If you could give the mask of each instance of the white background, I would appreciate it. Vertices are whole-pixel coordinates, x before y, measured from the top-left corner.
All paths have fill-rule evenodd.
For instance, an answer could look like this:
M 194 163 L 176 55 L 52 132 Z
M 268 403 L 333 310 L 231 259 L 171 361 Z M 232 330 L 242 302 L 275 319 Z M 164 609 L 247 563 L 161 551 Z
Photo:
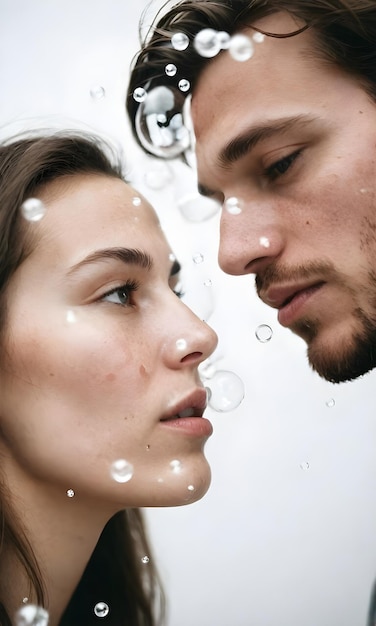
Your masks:
M 152 191 L 144 184 L 144 174 L 155 166 L 142 155 L 131 138 L 124 111 L 124 99 L 130 60 L 138 48 L 138 20 L 145 3 L 116 0 L 0 0 L 0 122 L 2 136 L 35 125 L 55 125 L 93 129 L 117 142 L 125 150 L 135 183 L 154 203 L 179 259 L 186 263 L 188 284 L 197 285 L 198 313 L 204 296 L 205 314 L 213 297 L 213 313 L 209 320 L 221 337 L 216 367 L 236 372 L 245 382 L 246 396 L 242 404 L 231 413 L 209 412 L 216 432 L 206 446 L 213 473 L 212 488 L 203 500 L 186 508 L 147 510 L 150 531 L 169 600 L 169 626 L 365 626 L 369 594 L 376 571 L 376 457 L 375 372 L 352 384 L 333 386 L 311 373 L 306 362 L 304 343 L 276 324 L 275 313 L 256 300 L 252 277 L 225 277 L 216 266 L 218 216 L 197 225 L 184 220 L 175 206 L 183 187 L 194 182 L 194 173 L 181 165 L 171 165 L 175 180 L 160 192 Z M 274 335 L 269 343 L 260 343 L 255 336 L 257 325 L 267 323 L 273 328 Z M 105 89 L 104 98 L 92 98 L 89 92 L 99 86 Z M 204 262 L 196 266 L 191 259 L 196 253 L 204 254 Z M 202 288 L 208 278 L 213 286 Z

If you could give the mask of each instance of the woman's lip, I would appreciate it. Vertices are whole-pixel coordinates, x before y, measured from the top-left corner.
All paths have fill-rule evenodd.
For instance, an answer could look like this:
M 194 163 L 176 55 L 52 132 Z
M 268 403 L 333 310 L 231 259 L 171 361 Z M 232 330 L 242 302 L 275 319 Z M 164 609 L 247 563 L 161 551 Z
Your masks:
M 278 312 L 278 320 L 281 325 L 285 327 L 291 326 L 297 317 L 300 313 L 301 309 L 310 298 L 319 290 L 323 287 L 324 283 L 319 283 L 305 289 L 298 291 L 293 297 L 286 305 L 281 307 Z
M 212 423 L 207 419 L 200 416 L 192 416 L 190 417 L 178 417 L 169 419 L 161 420 L 160 424 L 164 427 L 172 429 L 179 433 L 197 437 L 209 437 L 213 431 Z

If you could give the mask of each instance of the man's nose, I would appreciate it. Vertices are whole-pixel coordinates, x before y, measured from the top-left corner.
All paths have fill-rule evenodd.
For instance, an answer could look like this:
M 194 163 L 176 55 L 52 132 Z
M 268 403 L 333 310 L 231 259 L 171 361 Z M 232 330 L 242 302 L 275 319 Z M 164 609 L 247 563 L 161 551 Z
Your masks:
M 222 213 L 220 229 L 220 240 L 218 260 L 222 271 L 232 275 L 239 275 L 253 273 L 258 273 L 267 267 L 282 253 L 285 243 L 281 227 L 268 216 L 260 217 L 260 211 L 255 212 L 247 205 L 238 214 L 233 214 L 224 208 Z

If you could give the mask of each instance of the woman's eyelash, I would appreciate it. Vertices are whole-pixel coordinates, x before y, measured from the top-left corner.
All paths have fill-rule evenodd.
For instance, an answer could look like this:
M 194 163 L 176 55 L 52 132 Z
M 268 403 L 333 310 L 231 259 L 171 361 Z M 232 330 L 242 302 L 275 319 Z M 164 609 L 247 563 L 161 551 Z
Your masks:
M 280 159 L 267 168 L 266 168 L 265 172 L 266 176 L 272 180 L 274 180 L 284 175 L 289 169 L 296 159 L 300 154 L 302 150 L 300 149 Z
M 105 298 L 108 298 L 114 294 L 118 294 L 119 300 L 118 304 L 124 305 L 125 306 L 131 304 L 129 303 L 131 293 L 136 291 L 139 287 L 139 283 L 134 280 L 129 280 L 123 284 L 112 289 L 101 296 L 100 300 L 105 300 Z M 121 299 L 126 296 L 127 301 L 122 302 Z

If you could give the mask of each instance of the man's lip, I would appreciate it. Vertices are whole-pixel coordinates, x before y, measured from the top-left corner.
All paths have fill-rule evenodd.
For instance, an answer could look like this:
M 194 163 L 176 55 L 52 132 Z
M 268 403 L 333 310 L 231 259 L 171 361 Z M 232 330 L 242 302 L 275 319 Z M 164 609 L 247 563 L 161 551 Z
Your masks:
M 295 297 L 307 291 L 321 287 L 324 283 L 324 281 L 316 281 L 314 282 L 282 286 L 278 286 L 270 287 L 263 295 L 261 292 L 260 296 L 263 302 L 272 307 L 277 309 L 281 309 L 288 305 Z
M 172 406 L 160 420 L 161 421 L 165 421 L 173 419 L 179 414 L 192 408 L 192 415 L 189 417 L 202 417 L 207 405 L 207 393 L 204 387 L 199 387 Z M 177 419 L 185 419 L 181 417 Z

